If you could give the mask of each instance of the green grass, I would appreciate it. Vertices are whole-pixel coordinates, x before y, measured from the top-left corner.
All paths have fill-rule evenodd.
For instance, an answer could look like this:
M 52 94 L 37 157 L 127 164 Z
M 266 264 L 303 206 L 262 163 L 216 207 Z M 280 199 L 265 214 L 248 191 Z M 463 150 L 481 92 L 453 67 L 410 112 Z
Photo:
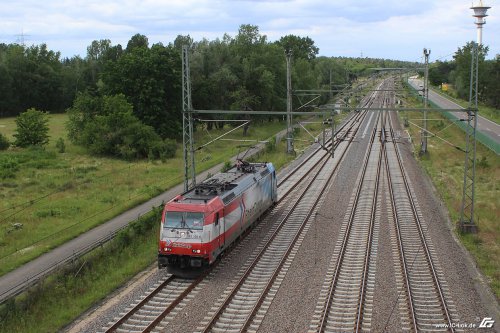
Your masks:
M 475 200 L 475 219 L 480 231 L 476 234 L 462 234 L 457 232 L 463 244 L 472 254 L 481 270 L 486 276 L 496 296 L 500 298 L 500 225 L 497 220 L 500 215 L 500 198 L 498 194 L 500 189 L 500 160 L 495 153 L 478 143 L 477 150 Z M 432 180 L 448 209 L 452 223 L 459 222 L 463 188 L 464 153 L 441 140 L 436 138 L 428 138 L 428 155 L 419 159 L 420 163 Z M 451 143 L 465 149 L 465 133 L 455 125 L 445 128 L 451 123 L 437 112 L 430 112 L 428 119 L 443 119 L 436 121 L 429 121 L 429 130 Z M 419 129 L 414 126 L 409 127 L 417 153 L 420 148 Z M 407 112 L 408 119 L 421 126 L 422 113 Z M 419 107 L 416 100 L 412 99 L 411 105 Z
M 131 227 L 121 232 L 115 239 L 78 260 L 71 265 L 52 275 L 28 291 L 0 306 L 0 332 L 20 332 L 24 333 L 55 332 L 69 324 L 94 304 L 122 285 L 132 277 L 149 266 L 155 261 L 157 253 L 157 225 L 161 211 L 157 209 L 133 223 Z
M 12 175 L 0 179 L 0 276 L 10 271 L 74 237 L 147 200 L 183 181 L 183 166 L 182 149 L 179 145 L 176 157 L 165 162 L 145 160 L 130 162 L 109 158 L 88 156 L 83 148 L 73 145 L 65 138 L 66 152 L 61 154 L 57 152 L 55 144 L 58 139 L 66 137 L 65 123 L 68 117 L 63 114 L 51 115 L 49 123 L 51 140 L 45 150 L 16 149 L 0 152 L 0 167 L 5 160 L 18 166 Z M 230 141 L 218 141 L 196 152 L 196 163 L 197 173 L 225 161 L 247 148 Z M 279 122 L 265 123 L 251 125 L 245 140 L 264 140 L 284 128 L 284 124 Z M 200 128 L 196 134 L 196 144 L 200 146 L 228 130 L 228 125 L 222 130 L 213 130 L 209 132 Z M 11 139 L 15 129 L 14 118 L 0 119 L 0 130 Z M 242 128 L 225 137 L 229 139 L 242 139 Z

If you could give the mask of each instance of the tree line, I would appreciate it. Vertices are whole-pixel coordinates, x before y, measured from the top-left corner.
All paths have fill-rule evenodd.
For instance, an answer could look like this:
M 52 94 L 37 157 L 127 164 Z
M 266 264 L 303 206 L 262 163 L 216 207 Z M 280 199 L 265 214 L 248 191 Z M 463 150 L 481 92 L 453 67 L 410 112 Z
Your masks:
M 434 85 L 438 86 L 444 83 L 449 83 L 453 85 L 455 96 L 468 101 L 470 92 L 470 75 L 473 45 L 471 41 L 464 46 L 458 49 L 455 53 L 451 61 L 437 61 L 431 64 L 429 68 L 429 81 Z M 496 55 L 496 58 L 492 60 L 485 60 L 489 48 L 481 44 L 478 48 L 479 55 L 478 70 L 478 99 L 483 103 L 494 108 L 500 108 L 500 55 Z
M 189 36 L 180 35 L 168 45 L 158 43 L 151 45 L 146 36 L 139 34 L 132 36 L 125 48 L 106 39 L 93 41 L 87 48 L 87 55 L 61 59 L 61 53 L 49 50 L 45 44 L 27 47 L 16 44 L 0 44 L 0 116 L 15 116 L 30 108 L 53 112 L 68 112 L 70 120 L 68 124 L 69 139 L 88 148 L 91 153 L 128 158 L 172 156 L 173 140 L 180 139 L 182 132 L 182 82 L 181 53 L 183 45 L 189 45 L 193 108 L 198 109 L 241 110 L 241 118 L 247 118 L 246 110 L 286 110 L 286 73 L 285 50 L 292 53 L 292 84 L 294 89 L 328 89 L 333 85 L 349 84 L 359 76 L 369 73 L 371 67 L 407 67 L 413 65 L 406 62 L 385 59 L 317 57 L 319 50 L 311 38 L 292 35 L 285 36 L 272 43 L 253 25 L 241 25 L 236 36 L 225 35 L 214 40 L 195 41 Z M 326 93 L 318 103 L 326 103 L 329 97 Z M 260 116 L 252 120 L 261 121 L 273 118 Z M 221 115 L 215 115 L 219 120 L 224 120 Z

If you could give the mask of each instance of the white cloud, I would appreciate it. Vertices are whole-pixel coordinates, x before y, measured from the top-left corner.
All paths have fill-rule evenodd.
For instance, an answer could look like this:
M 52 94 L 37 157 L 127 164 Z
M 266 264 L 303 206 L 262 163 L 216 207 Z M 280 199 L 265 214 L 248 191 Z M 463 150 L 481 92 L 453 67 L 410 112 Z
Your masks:
M 52 48 L 59 50 L 66 56 L 77 54 L 85 55 L 86 48 L 93 39 L 109 38 L 115 44 L 125 44 L 134 33 L 146 34 L 152 42 L 170 43 L 179 34 L 189 34 L 198 40 L 204 37 L 211 39 L 220 38 L 226 33 L 235 36 L 240 24 L 257 24 L 261 32 L 273 40 L 289 34 L 311 37 L 320 49 L 320 54 L 330 56 L 359 56 L 361 52 L 367 56 L 413 60 L 420 58 L 424 46 L 432 49 L 431 58 L 450 54 L 470 40 L 475 39 L 476 33 L 469 1 L 443 0 L 439 1 L 429 0 L 402 1 L 398 0 L 359 0 L 355 1 L 315 0 L 149 0 L 47 0 L 43 2 L 32 0 L 20 0 L 13 2 L 0 3 L 0 42 L 13 43 L 21 32 L 27 35 L 28 44 L 46 42 Z M 493 6 L 484 28 L 483 39 L 490 48 L 490 58 L 500 52 L 498 9 Z

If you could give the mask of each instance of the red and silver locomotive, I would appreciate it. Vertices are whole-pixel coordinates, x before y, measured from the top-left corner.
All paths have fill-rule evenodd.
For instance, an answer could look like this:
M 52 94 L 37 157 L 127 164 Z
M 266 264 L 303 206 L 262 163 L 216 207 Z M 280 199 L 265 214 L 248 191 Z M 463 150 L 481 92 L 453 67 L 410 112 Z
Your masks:
M 226 172 L 217 174 L 186 192 L 177 196 L 165 205 L 162 216 L 158 255 L 158 266 L 183 268 L 208 266 L 270 207 L 277 201 L 277 186 L 276 173 L 272 163 L 249 163 L 238 160 L 236 165 Z

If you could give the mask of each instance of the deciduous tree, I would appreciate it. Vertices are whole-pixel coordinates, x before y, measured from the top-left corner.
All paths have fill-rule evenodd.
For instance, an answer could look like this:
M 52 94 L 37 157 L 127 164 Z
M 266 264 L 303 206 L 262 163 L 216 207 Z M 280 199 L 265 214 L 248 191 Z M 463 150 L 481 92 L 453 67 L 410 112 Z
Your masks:
M 31 108 L 19 115 L 15 121 L 17 126 L 14 135 L 15 139 L 14 144 L 19 147 L 38 146 L 45 146 L 49 141 L 48 131 L 49 132 L 47 113 Z

